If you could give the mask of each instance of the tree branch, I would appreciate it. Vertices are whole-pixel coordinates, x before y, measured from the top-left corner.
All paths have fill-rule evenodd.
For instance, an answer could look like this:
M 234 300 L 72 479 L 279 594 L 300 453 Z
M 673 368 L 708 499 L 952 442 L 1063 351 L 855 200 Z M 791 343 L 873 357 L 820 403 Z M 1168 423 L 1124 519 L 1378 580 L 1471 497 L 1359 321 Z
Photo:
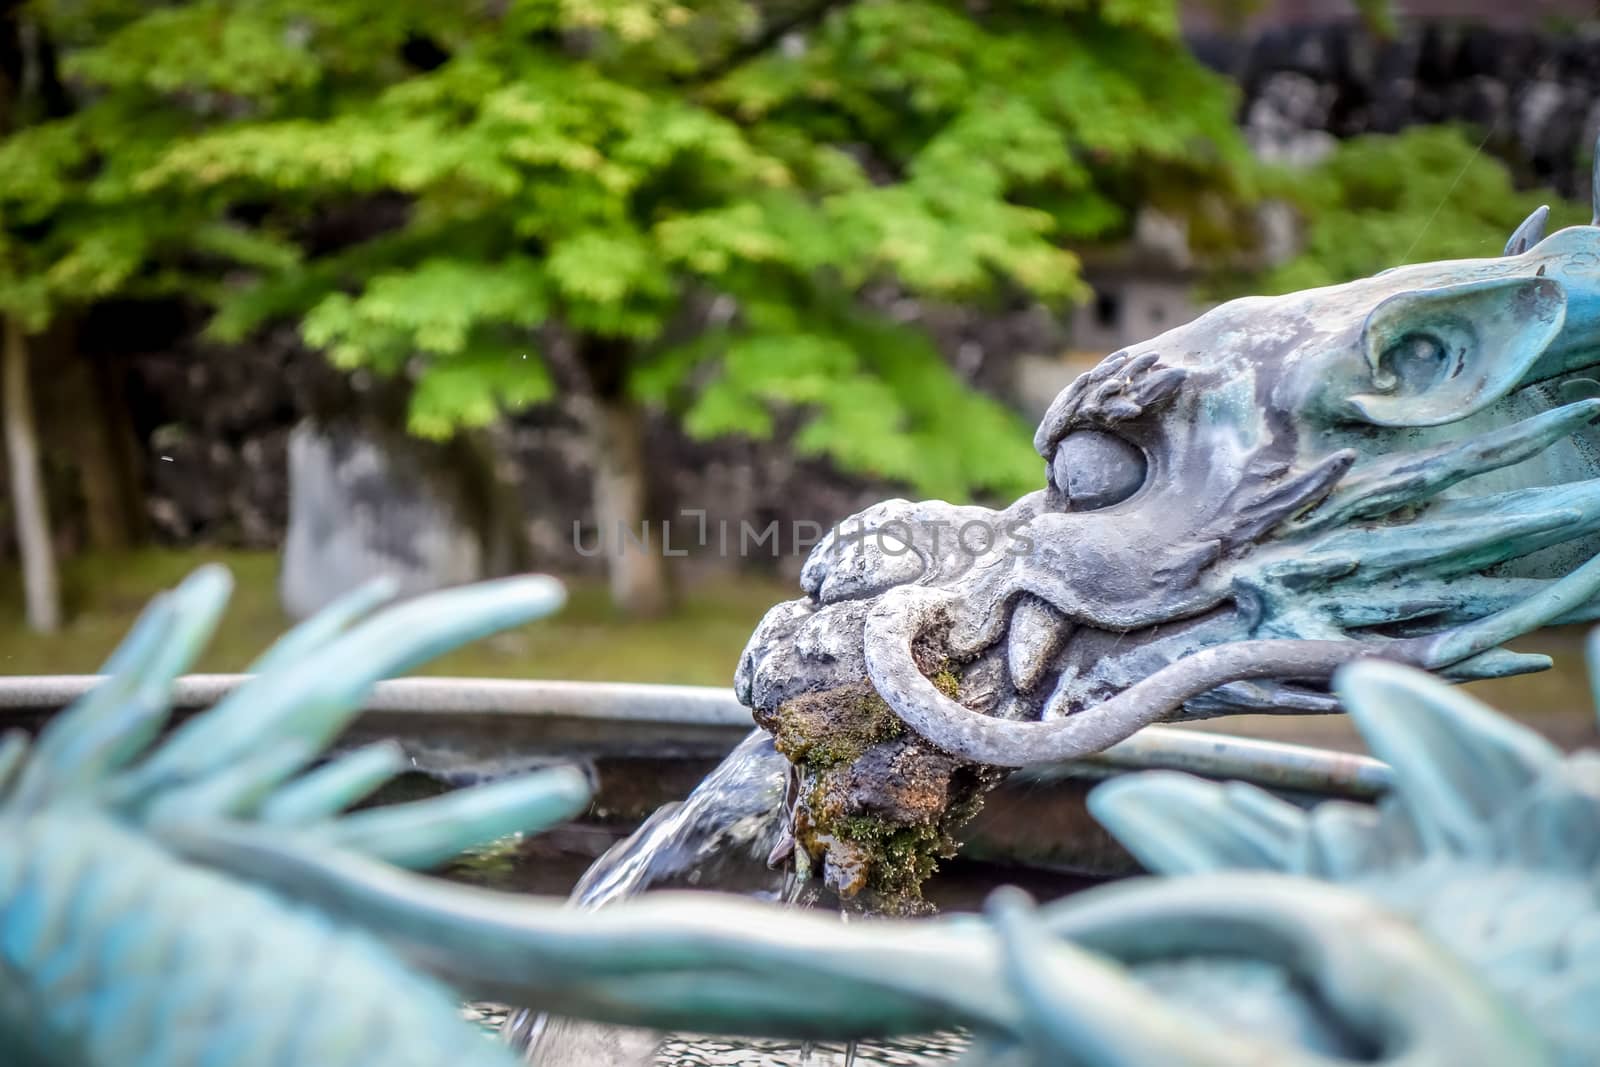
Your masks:
M 834 9 L 843 6 L 848 0 L 814 0 L 764 25 L 758 33 L 727 52 L 713 62 L 674 80 L 684 84 L 702 84 L 719 79 L 743 64 L 771 50 L 788 34 L 818 22 Z

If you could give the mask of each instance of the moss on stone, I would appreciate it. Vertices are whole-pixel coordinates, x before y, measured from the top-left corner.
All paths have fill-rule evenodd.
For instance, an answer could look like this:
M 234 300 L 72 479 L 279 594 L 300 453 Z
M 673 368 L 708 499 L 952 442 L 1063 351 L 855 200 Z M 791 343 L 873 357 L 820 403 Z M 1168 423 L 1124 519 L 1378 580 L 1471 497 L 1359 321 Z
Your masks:
M 871 858 L 865 887 L 876 910 L 893 914 L 915 914 L 928 910 L 923 898 L 922 887 L 936 870 L 938 860 L 953 854 L 953 842 L 933 824 L 893 825 L 870 817 L 854 816 L 841 819 L 836 828 L 839 837 L 860 846 Z
M 795 764 L 822 769 L 855 761 L 872 745 L 901 736 L 905 731 L 905 726 L 867 682 L 862 682 L 800 697 L 783 704 L 772 727 L 777 749 Z
M 865 679 L 854 683 L 794 698 L 760 723 L 774 734 L 776 746 L 800 771 L 800 787 L 794 825 L 796 841 L 809 857 L 821 863 L 826 881 L 852 906 L 886 914 L 919 914 L 929 910 L 922 889 L 942 860 L 956 854 L 955 831 L 975 814 L 990 783 L 982 773 L 937 750 L 910 732 Z M 955 700 L 962 679 L 946 662 L 927 675 L 940 692 Z

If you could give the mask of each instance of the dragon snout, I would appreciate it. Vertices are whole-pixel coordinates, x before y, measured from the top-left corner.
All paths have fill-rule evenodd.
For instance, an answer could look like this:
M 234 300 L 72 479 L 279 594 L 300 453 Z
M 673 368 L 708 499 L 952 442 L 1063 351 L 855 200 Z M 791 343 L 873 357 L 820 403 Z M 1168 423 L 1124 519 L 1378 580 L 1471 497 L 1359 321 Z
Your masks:
M 947 590 L 963 608 L 952 612 L 940 639 L 942 660 L 969 661 L 994 644 L 1006 630 L 1008 562 L 1005 513 L 944 503 L 895 500 L 879 504 L 840 523 L 813 548 L 802 569 L 800 583 L 807 596 L 775 606 L 760 623 L 747 644 L 735 675 L 735 692 L 747 706 L 766 711 L 801 693 L 866 678 L 862 641 L 871 605 L 898 588 L 909 587 Z M 1029 635 L 1017 643 L 1012 659 L 1025 689 L 1037 684 L 1062 642 L 1059 615 L 1033 604 L 1023 611 L 1016 633 Z
M 827 604 L 876 594 L 894 586 L 917 580 L 927 572 L 927 566 L 911 542 L 910 532 L 884 527 L 869 528 L 861 525 L 851 531 L 847 523 L 813 548 L 802 570 L 801 588 L 819 604 Z

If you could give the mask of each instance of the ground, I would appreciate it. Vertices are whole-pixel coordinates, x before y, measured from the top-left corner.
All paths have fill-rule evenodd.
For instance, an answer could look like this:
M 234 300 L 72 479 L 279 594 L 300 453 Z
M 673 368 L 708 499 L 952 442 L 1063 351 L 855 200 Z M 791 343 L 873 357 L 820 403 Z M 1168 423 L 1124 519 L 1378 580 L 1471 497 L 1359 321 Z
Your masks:
M 557 618 L 509 631 L 436 660 L 417 673 L 442 675 L 595 680 L 731 685 L 738 656 L 755 624 L 770 606 L 799 592 L 793 585 L 773 579 L 725 577 L 684 587 L 680 607 L 672 617 L 654 620 L 623 620 L 610 608 L 603 582 L 586 579 L 568 581 L 569 603 Z M 172 585 L 201 563 L 216 561 L 228 565 L 238 585 L 221 628 L 195 670 L 210 672 L 238 672 L 291 623 L 279 608 L 276 594 L 277 558 L 270 552 L 147 551 L 124 555 L 81 557 L 64 565 L 63 586 L 69 621 L 60 633 L 46 637 L 30 633 L 23 624 L 18 575 L 0 574 L 0 675 L 84 673 L 95 671 L 151 596 Z

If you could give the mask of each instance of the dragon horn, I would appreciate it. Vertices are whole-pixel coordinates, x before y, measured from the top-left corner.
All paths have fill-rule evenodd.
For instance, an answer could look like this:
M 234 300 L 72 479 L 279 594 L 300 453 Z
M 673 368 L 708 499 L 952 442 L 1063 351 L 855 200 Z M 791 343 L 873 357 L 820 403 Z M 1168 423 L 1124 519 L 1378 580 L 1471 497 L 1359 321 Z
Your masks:
M 394 597 L 399 589 L 396 582 L 391 576 L 381 576 L 367 582 L 341 597 L 279 638 L 271 647 L 247 668 L 247 674 L 265 674 L 286 664 L 293 664 L 319 650 L 343 634 L 357 622 Z
M 1238 782 L 1221 785 L 1177 772 L 1155 771 L 1111 779 L 1092 790 L 1088 803 L 1091 814 L 1152 873 L 1182 875 L 1233 869 L 1290 870 L 1307 837 L 1310 817 L 1306 810 L 1261 789 Z
M 1558 779 L 1562 753 L 1534 731 L 1501 716 L 1471 696 L 1422 672 L 1388 663 L 1367 662 L 1350 666 L 1335 676 L 1334 687 L 1371 751 L 1395 769 L 1392 797 L 1409 812 L 1422 846 L 1430 851 L 1458 855 L 1480 855 L 1489 848 L 1497 817 L 1537 782 Z
M 578 766 L 555 766 L 527 775 L 419 801 L 369 809 L 307 826 L 312 835 L 331 847 L 362 853 L 402 867 L 425 869 L 443 864 L 472 846 L 516 833 L 539 833 L 583 813 L 593 797 L 588 774 Z
M 152 742 L 171 714 L 169 692 L 172 681 L 187 669 L 208 642 L 232 590 L 232 578 L 224 567 L 210 565 L 197 569 L 175 589 L 155 599 L 101 671 L 110 677 L 42 729 L 27 765 L 22 767 L 10 801 L 22 810 L 36 810 L 69 794 L 95 790 Z
M 554 578 L 530 574 L 446 590 L 415 598 L 365 620 L 291 663 L 284 662 L 282 649 L 267 654 L 279 664 L 269 673 L 257 675 L 223 699 L 206 715 L 186 722 L 152 756 L 118 782 L 115 797 L 119 802 L 136 804 L 171 786 L 219 773 L 252 751 L 289 739 L 305 740 L 313 753 L 322 750 L 359 712 L 362 701 L 378 679 L 402 672 L 464 642 L 552 613 L 564 600 L 564 590 Z M 382 595 L 381 588 L 354 594 L 345 606 Z M 284 640 L 298 646 L 297 630 Z
M 1530 214 L 1513 233 L 1504 250 L 1504 256 L 1515 256 L 1523 253 L 1543 240 L 1550 211 L 1549 205 L 1542 205 Z

